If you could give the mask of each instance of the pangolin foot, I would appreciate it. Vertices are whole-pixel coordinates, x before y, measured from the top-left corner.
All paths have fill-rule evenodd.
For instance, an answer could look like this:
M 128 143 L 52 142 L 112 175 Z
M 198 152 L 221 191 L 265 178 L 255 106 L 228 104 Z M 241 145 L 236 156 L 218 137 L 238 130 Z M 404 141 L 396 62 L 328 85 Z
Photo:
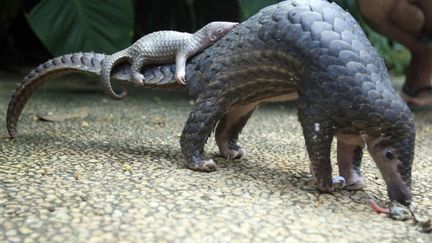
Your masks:
M 335 189 L 339 190 L 343 189 L 346 185 L 346 182 L 344 177 L 340 176 L 337 176 L 332 179 L 332 182 Z
M 140 73 L 136 72 L 131 74 L 132 78 L 131 76 L 133 84 L 137 85 L 138 86 L 142 86 L 144 83 L 145 79 L 143 75 Z
M 197 158 L 193 158 L 192 160 L 187 162 L 186 165 L 189 168 L 193 170 L 207 172 L 215 171 L 217 168 L 217 164 L 211 159 L 207 159 L 203 158 L 201 159 Z
M 335 188 L 331 179 L 330 181 L 324 180 L 319 180 L 318 182 L 317 180 L 315 184 L 317 189 L 321 192 L 333 192 Z
M 230 150 L 227 154 L 226 153 L 224 157 L 228 160 L 233 159 L 243 159 L 246 155 L 246 151 L 242 148 L 237 149 L 239 150 Z
M 360 177 L 356 180 L 347 180 L 345 186 L 344 185 L 343 189 L 348 190 L 352 190 L 352 191 L 356 190 L 360 190 L 364 188 L 365 187 L 365 183 L 363 177 Z
M 233 159 L 242 159 L 246 156 L 246 152 L 243 148 L 236 144 L 228 144 L 230 145 L 226 146 L 220 150 L 220 155 L 228 160 Z
M 363 177 L 359 172 L 353 171 L 351 172 L 353 173 L 347 174 L 350 176 L 344 176 L 345 180 L 345 186 L 342 188 L 345 190 L 360 190 L 364 188 L 365 186 L 364 178 Z

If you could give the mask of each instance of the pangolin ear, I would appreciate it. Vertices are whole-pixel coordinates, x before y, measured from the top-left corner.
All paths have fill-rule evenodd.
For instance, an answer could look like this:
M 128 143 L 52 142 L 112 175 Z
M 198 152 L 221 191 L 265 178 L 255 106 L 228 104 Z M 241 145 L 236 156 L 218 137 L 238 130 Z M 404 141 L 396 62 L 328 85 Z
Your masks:
M 210 33 L 209 36 L 209 40 L 213 42 L 217 40 L 217 35 L 213 34 L 215 33 Z

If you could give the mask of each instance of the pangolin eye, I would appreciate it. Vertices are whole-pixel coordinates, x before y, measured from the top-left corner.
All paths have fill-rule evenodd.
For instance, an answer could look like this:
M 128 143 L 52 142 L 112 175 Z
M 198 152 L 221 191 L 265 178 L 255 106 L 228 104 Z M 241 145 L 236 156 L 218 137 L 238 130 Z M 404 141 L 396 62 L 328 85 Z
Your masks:
M 387 151 L 385 154 L 386 159 L 391 160 L 393 160 L 394 159 L 394 155 L 391 151 Z
M 217 31 L 218 33 L 222 33 L 223 32 L 223 28 L 219 28 Z

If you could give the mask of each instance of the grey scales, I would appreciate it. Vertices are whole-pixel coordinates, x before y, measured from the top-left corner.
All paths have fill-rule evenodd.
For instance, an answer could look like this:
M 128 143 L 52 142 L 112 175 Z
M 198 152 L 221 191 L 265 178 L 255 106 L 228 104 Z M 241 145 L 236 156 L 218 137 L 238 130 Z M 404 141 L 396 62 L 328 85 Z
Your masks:
M 138 85 L 142 85 L 144 81 L 144 76 L 139 72 L 144 65 L 169 63 L 175 60 L 176 64 L 176 80 L 181 84 L 185 84 L 185 68 L 187 59 L 192 56 L 203 50 L 224 36 L 238 24 L 234 22 L 211 22 L 193 34 L 174 31 L 159 31 L 151 33 L 142 37 L 129 47 L 125 49 L 115 53 L 104 59 L 100 74 L 103 88 L 106 94 L 112 98 L 118 100 L 126 97 L 127 93 L 124 87 L 122 94 L 116 94 L 111 86 L 110 79 L 112 68 L 117 64 L 125 60 L 131 61 L 131 79 Z
M 364 149 L 370 153 L 385 180 L 389 198 L 404 204 L 411 204 L 411 175 L 414 153 L 416 129 L 413 114 L 391 85 L 385 64 L 353 17 L 336 4 L 321 0 L 289 0 L 267 7 L 237 26 L 216 43 L 191 59 L 186 66 L 186 85 L 180 85 L 175 80 L 175 64 L 146 67 L 143 71 L 145 81 L 143 87 L 178 88 L 188 89 L 190 95 L 196 97 L 196 101 L 183 130 L 180 140 L 181 149 L 186 161 L 186 166 L 194 170 L 210 172 L 217 168 L 216 162 L 204 155 L 204 147 L 211 133 L 215 130 L 215 137 L 221 156 L 232 159 L 245 157 L 245 150 L 237 143 L 240 133 L 255 109 L 260 103 L 285 100 L 297 98 L 298 117 L 301 124 L 310 161 L 310 169 L 317 189 L 324 192 L 334 191 L 330 158 L 332 139 L 337 137 L 337 161 L 340 175 L 346 180 L 344 189 L 359 190 L 365 186 L 361 170 L 361 161 Z M 51 59 L 30 72 L 18 86 L 11 98 L 7 114 L 7 128 L 11 138 L 15 138 L 18 119 L 27 100 L 45 81 L 59 75 L 80 71 L 98 74 L 105 55 L 90 53 L 77 53 Z M 124 63 L 113 69 L 113 77 L 127 83 L 132 83 L 129 63 Z

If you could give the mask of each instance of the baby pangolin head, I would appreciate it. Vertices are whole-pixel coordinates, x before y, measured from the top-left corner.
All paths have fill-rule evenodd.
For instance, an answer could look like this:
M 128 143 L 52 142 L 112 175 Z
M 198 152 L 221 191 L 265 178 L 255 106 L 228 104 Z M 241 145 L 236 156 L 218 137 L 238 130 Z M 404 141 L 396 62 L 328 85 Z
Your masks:
M 234 22 L 226 22 L 214 21 L 216 22 L 211 22 L 204 27 L 203 29 L 207 30 L 206 31 L 207 36 L 210 43 L 213 43 L 220 39 L 224 36 L 236 26 L 240 23 Z

